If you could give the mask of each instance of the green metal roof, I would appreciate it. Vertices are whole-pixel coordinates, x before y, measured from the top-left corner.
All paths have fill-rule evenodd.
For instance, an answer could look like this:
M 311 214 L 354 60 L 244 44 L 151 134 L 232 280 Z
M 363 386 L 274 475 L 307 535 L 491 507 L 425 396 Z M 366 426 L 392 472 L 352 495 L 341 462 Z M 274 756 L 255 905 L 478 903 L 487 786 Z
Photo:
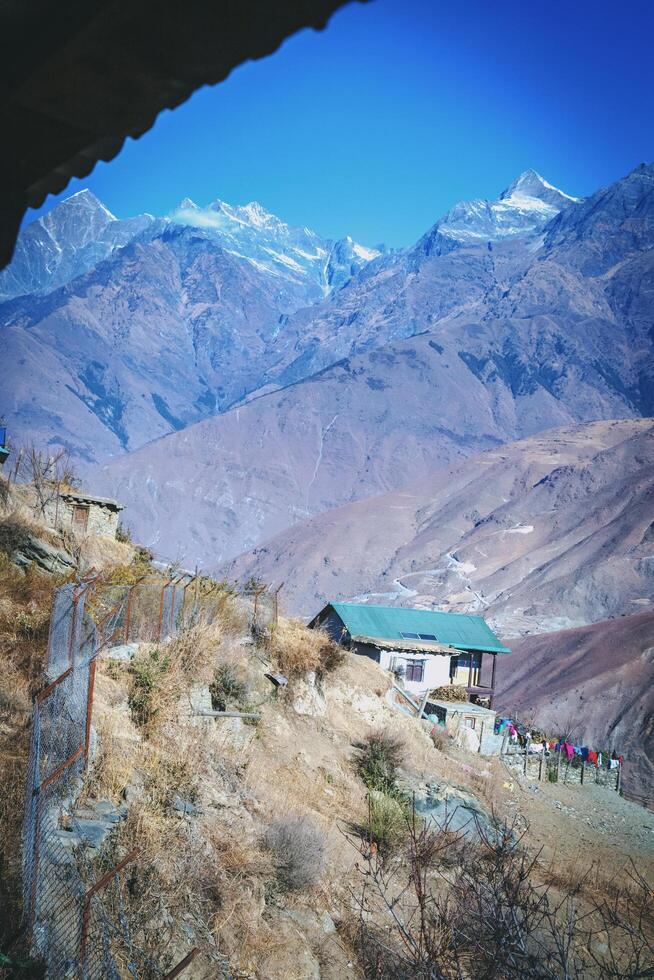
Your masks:
M 408 608 L 338 602 L 329 603 L 340 617 L 351 636 L 364 636 L 388 640 L 402 640 L 402 633 L 432 634 L 436 636 L 438 642 L 462 650 L 509 653 L 510 649 L 504 646 L 483 619 L 478 616 Z

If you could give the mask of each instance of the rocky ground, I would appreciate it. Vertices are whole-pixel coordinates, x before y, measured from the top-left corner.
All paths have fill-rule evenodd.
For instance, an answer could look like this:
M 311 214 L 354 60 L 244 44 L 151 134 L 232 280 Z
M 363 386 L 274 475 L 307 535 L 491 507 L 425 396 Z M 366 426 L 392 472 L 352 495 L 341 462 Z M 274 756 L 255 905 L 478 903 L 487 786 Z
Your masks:
M 361 851 L 352 841 L 352 827 L 366 822 L 366 789 L 354 770 L 355 747 L 369 732 L 382 730 L 401 739 L 405 749 L 400 785 L 415 797 L 417 810 L 429 819 L 455 815 L 452 829 L 473 832 L 475 817 L 490 828 L 493 816 L 510 824 L 535 856 L 546 879 L 565 884 L 590 872 L 595 883 L 624 874 L 632 860 L 643 866 L 654 859 L 654 816 L 609 790 L 527 783 L 506 768 L 501 760 L 467 752 L 446 738 L 437 749 L 425 726 L 396 708 L 389 697 L 389 678 L 375 663 L 351 655 L 320 683 L 311 673 L 277 694 L 265 678 L 266 666 L 245 637 L 222 637 L 220 655 L 237 664 L 262 717 L 254 726 L 236 718 L 200 718 L 192 714 L 206 698 L 201 682 L 190 699 L 182 697 L 173 730 L 168 725 L 146 736 L 130 715 L 123 674 L 105 663 L 99 678 L 97 722 L 100 744 L 111 745 L 112 764 L 100 757 L 99 792 L 113 785 L 115 801 L 128 796 L 131 811 L 124 826 L 123 847 L 144 834 L 141 822 L 148 813 L 160 832 L 156 863 L 165 862 L 160 846 L 172 852 L 191 841 L 207 849 L 206 874 L 222 897 L 222 909 L 213 920 L 212 940 L 236 969 L 265 980 L 282 977 L 338 980 L 359 975 L 356 957 L 346 938 L 352 887 L 357 888 Z M 270 859 L 261 843 L 272 821 L 297 817 L 309 820 L 322 838 L 326 862 L 319 882 L 307 890 L 280 895 L 272 890 Z M 173 773 L 181 753 L 186 771 L 172 785 L 166 781 L 167 804 L 151 809 L 155 792 L 142 752 L 157 754 L 159 779 L 168 765 Z M 217 961 L 206 951 L 189 970 L 188 976 L 209 977 Z M 172 902 L 174 889 L 169 879 L 161 898 Z M 199 874 L 192 861 L 184 865 L 187 874 Z M 190 910 L 196 900 L 191 882 Z M 133 780 L 140 765 L 144 775 Z

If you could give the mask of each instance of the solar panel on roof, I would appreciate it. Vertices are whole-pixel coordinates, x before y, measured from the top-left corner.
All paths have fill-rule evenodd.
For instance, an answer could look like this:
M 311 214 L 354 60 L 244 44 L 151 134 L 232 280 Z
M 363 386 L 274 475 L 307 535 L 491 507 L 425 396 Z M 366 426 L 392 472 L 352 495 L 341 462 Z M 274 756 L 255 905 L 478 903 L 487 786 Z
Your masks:
M 421 633 L 417 635 L 420 639 L 430 641 L 437 641 L 437 637 L 433 634 L 425 634 Z
M 410 632 L 401 632 L 401 634 L 402 638 L 407 639 L 419 639 L 419 634 Z

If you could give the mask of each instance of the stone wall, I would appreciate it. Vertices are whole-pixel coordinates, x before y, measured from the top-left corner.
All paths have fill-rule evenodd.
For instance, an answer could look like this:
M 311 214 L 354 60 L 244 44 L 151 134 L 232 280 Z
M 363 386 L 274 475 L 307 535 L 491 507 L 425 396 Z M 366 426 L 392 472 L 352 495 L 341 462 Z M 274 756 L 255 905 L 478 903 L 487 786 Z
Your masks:
M 91 499 L 80 500 L 62 495 L 57 502 L 52 500 L 46 507 L 44 517 L 47 524 L 60 530 L 70 530 L 77 534 L 90 534 L 115 538 L 119 520 L 119 511 L 116 507 L 100 502 L 95 502 Z M 76 526 L 74 519 L 75 509 L 79 506 L 88 507 L 88 515 L 86 527 Z

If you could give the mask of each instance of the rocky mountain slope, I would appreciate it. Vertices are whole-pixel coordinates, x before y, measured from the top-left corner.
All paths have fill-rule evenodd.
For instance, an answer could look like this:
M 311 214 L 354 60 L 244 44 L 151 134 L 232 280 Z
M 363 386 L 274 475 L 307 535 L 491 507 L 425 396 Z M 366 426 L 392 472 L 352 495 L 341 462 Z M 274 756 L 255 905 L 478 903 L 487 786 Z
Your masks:
M 90 461 L 114 456 L 215 413 L 260 385 L 270 362 L 270 350 L 288 314 L 323 297 L 379 254 L 348 239 L 338 242 L 323 240 L 310 230 L 288 226 L 255 203 L 239 208 L 216 201 L 203 210 L 187 200 L 164 219 L 146 215 L 119 221 L 90 192 L 81 191 L 24 229 L 14 261 L 0 276 L 0 320 L 6 369 L 0 409 L 11 421 L 13 436 L 66 445 L 73 454 Z
M 227 578 L 257 577 L 278 586 L 283 581 L 286 608 L 309 618 L 330 598 L 353 598 L 482 613 L 504 637 L 564 628 L 652 608 L 654 601 L 654 427 L 652 420 L 599 422 L 550 431 L 489 451 L 448 470 L 436 471 L 397 492 L 369 498 L 330 511 L 299 524 L 222 567 Z
M 495 240 L 470 239 L 477 207 L 469 205 L 469 221 L 457 224 L 451 216 L 406 252 L 378 257 L 326 300 L 285 318 L 271 349 L 261 355 L 266 384 L 236 408 L 117 461 L 92 477 L 99 491 L 119 495 L 131 508 L 138 533 L 170 556 L 179 550 L 191 560 L 215 565 L 303 518 L 359 498 L 402 487 L 438 468 L 489 447 L 552 427 L 604 418 L 635 417 L 652 411 L 651 287 L 654 250 L 654 167 L 640 167 L 612 188 L 583 202 L 572 202 L 548 220 L 550 203 L 512 209 L 534 217 L 528 234 L 497 232 Z M 514 188 L 504 200 L 526 200 Z M 541 192 L 549 198 L 553 191 L 540 179 Z
M 553 730 L 573 728 L 575 741 L 584 740 L 595 746 L 617 747 L 627 760 L 624 789 L 636 799 L 653 807 L 654 765 L 654 613 L 649 611 L 580 628 L 523 638 L 513 643 L 513 653 L 498 659 L 496 680 L 498 705 Z
M 609 188 L 582 202 L 572 200 L 532 172 L 522 175 L 494 204 L 476 201 L 459 204 L 409 250 L 377 259 L 325 302 L 292 317 L 275 345 L 280 359 L 269 373 L 270 379 L 286 384 L 323 368 L 337 357 L 346 357 L 425 331 L 435 334 L 440 345 L 452 344 L 474 374 L 495 390 L 496 399 L 507 388 L 509 396 L 536 394 L 542 399 L 568 400 L 579 407 L 588 399 L 588 387 L 640 410 L 648 377 L 644 369 L 651 364 L 651 341 L 643 311 L 651 308 L 652 246 L 654 242 L 654 166 L 641 166 Z M 608 336 L 613 338 L 614 360 L 609 366 L 601 346 Z M 559 208 L 548 202 L 560 197 Z

